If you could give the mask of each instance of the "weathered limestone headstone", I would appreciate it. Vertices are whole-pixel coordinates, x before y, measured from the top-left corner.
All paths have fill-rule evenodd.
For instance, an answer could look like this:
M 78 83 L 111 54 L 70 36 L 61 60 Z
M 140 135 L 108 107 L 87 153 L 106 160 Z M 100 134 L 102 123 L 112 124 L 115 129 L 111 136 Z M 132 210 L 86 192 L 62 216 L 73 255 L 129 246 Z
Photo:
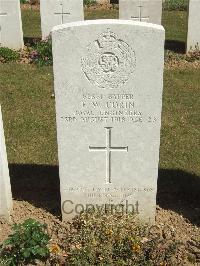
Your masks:
M 155 216 L 161 119 L 161 114 L 163 79 L 164 30 L 162 26 L 145 23 L 121 20 L 97 20 L 66 24 L 55 27 L 52 33 L 53 42 L 54 69 L 56 104 L 60 178 L 63 218 L 68 220 L 84 209 L 93 208 L 99 211 L 135 212 L 143 220 L 153 222 Z
M 22 49 L 24 44 L 23 41 L 23 35 L 22 28 L 21 15 L 20 4 L 19 0 L 0 0 L 0 47 L 8 47 L 8 48 L 17 50 Z
M 199 50 L 200 48 L 200 1 L 198 0 L 190 0 L 189 7 L 188 22 L 188 26 L 187 45 L 187 52 L 192 49 L 198 48 Z
M 0 109 L 0 217 L 5 217 L 3 218 L 9 219 L 10 214 L 12 207 L 12 197 L 11 190 L 9 173 L 8 166 L 6 150 L 4 134 L 3 125 L 3 123 L 1 111 L 1 106 Z
M 54 26 L 70 22 L 85 20 L 84 19 L 83 0 L 40 0 L 41 25 L 42 31 L 42 38 L 45 39 L 48 37 L 51 31 Z
M 161 24 L 162 12 L 162 0 L 119 0 L 119 18 L 122 19 L 130 19 L 134 21 L 151 22 L 149 23 Z

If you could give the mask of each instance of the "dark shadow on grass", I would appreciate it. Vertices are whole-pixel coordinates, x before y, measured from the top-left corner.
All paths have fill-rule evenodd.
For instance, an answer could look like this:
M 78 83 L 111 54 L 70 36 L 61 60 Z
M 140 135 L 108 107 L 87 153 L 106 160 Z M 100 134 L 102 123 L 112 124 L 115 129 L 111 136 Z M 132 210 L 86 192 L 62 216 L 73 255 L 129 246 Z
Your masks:
M 165 50 L 169 50 L 180 54 L 185 54 L 186 50 L 186 46 L 185 42 L 183 42 L 176 40 L 166 40 L 165 43 Z
M 60 202 L 60 194 L 59 173 L 58 166 L 44 165 L 31 165 L 10 164 L 9 166 L 13 196 L 14 199 L 27 201 L 32 204 L 36 207 L 42 208 L 46 210 L 54 215 L 59 216 L 61 215 Z
M 160 169 L 159 172 L 158 185 L 157 200 L 157 204 L 161 207 L 165 209 L 171 210 L 177 213 L 182 215 L 183 217 L 187 219 L 193 224 L 200 226 L 200 177 L 189 173 L 182 170 L 166 169 Z
M 110 4 L 119 4 L 119 0 L 110 0 Z
M 32 46 L 36 43 L 41 41 L 41 38 L 39 37 L 24 37 L 24 44 L 27 46 Z
M 61 215 L 60 202 L 60 194 L 59 173 L 58 166 L 44 165 L 26 165 L 13 164 L 9 165 L 10 171 L 12 190 L 14 199 L 27 201 L 35 206 L 46 210 L 54 215 L 59 216 Z M 157 203 L 161 208 L 171 210 L 182 215 L 189 220 L 192 224 L 200 225 L 200 177 L 194 175 L 181 170 L 167 169 L 159 169 Z

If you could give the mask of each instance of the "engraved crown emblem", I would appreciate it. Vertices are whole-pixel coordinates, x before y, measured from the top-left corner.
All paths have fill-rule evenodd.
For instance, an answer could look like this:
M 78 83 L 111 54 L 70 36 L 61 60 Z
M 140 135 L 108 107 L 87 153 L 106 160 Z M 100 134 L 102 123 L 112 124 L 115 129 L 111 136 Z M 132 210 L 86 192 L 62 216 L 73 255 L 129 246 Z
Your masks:
M 117 35 L 108 28 L 105 32 L 104 32 L 93 42 L 88 45 L 86 53 L 86 57 L 82 57 L 81 63 L 82 69 L 86 77 L 90 83 L 102 89 L 112 89 L 121 87 L 123 84 L 127 82 L 131 75 L 134 71 L 136 64 L 136 60 L 135 53 L 129 45 L 125 42 L 117 37 Z
M 108 45 L 112 45 L 116 42 L 116 38 L 117 38 L 115 34 L 116 33 L 111 32 L 111 31 L 108 27 L 107 31 L 101 34 L 97 41 L 98 41 L 101 48 L 102 48 Z

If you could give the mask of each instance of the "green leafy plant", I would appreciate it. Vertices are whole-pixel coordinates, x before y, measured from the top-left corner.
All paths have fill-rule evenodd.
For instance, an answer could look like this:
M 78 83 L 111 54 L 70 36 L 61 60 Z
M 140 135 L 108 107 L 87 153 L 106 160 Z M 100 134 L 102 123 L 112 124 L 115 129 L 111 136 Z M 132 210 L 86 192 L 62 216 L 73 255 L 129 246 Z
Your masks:
M 166 0 L 163 4 L 163 9 L 166 10 L 170 11 L 174 10 L 179 11 L 186 11 L 188 6 L 188 0 Z
M 20 0 L 21 5 L 22 4 L 25 4 L 29 1 L 27 0 Z
M 46 65 L 51 65 L 53 64 L 52 51 L 52 42 L 50 38 L 48 39 L 37 43 L 33 46 L 33 50 L 30 53 L 30 57 L 33 63 L 35 63 L 41 66 Z
M 84 0 L 84 5 L 92 5 L 96 4 L 96 0 Z
M 20 57 L 18 52 L 5 47 L 0 47 L 0 62 L 6 62 L 13 61 L 17 61 L 19 58 Z
M 29 263 L 34 263 L 36 259 L 41 260 L 45 259 L 49 257 L 49 252 L 48 245 L 50 238 L 46 232 L 46 225 L 40 223 L 33 219 L 29 219 L 20 224 L 15 224 L 13 227 L 13 232 L 3 243 L 0 247 L 0 264 L 3 265 L 13 266 L 16 265 L 25 265 Z

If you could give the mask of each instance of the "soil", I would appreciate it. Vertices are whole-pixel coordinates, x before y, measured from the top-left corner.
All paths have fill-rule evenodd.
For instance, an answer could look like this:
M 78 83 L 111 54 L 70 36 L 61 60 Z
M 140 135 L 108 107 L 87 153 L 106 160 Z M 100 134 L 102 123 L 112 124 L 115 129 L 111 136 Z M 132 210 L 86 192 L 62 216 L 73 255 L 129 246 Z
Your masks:
M 156 222 L 156 226 L 160 228 L 166 227 L 166 225 L 170 228 L 170 232 L 173 232 L 178 240 L 182 243 L 180 255 L 180 265 L 187 265 L 185 266 L 194 265 L 200 265 L 200 227 L 192 223 L 181 215 L 171 210 L 166 210 L 158 206 L 157 207 Z M 14 208 L 10 222 L 6 222 L 5 220 L 0 220 L 0 242 L 6 239 L 11 232 L 12 232 L 11 228 L 12 224 L 16 223 L 20 223 L 29 218 L 34 218 L 40 222 L 48 225 L 48 233 L 50 234 L 52 243 L 60 245 L 63 239 L 67 225 L 61 221 L 59 217 L 52 214 L 45 209 L 36 207 L 28 202 L 24 201 L 20 201 L 14 200 Z M 190 257 L 191 262 L 190 264 L 187 258 Z M 183 254 L 186 256 L 183 259 Z M 199 214 L 200 209 L 197 210 Z
M 99 9 L 97 10 L 106 10 L 117 9 L 119 5 L 115 4 L 101 3 L 103 4 L 99 4 L 89 5 L 85 6 L 84 8 L 89 11 L 95 10 Z M 34 3 L 32 4 L 29 3 L 25 4 L 21 4 L 21 9 L 25 10 L 29 9 L 27 10 L 39 10 L 40 8 L 40 7 L 39 3 Z
M 195 69 L 199 69 L 200 67 L 200 60 L 196 60 L 192 62 L 189 62 L 185 60 L 170 60 L 167 62 L 165 62 L 165 69 L 177 69 L 181 70 L 186 69 L 191 69 L 191 68 Z
M 21 9 L 24 10 L 39 10 L 40 9 L 40 5 L 38 4 L 32 4 L 26 3 L 28 4 L 21 4 Z
M 104 3 L 100 4 L 100 3 L 98 4 L 85 6 L 85 8 L 87 11 L 98 10 L 105 10 L 118 9 L 118 5 L 116 4 L 112 4 Z

